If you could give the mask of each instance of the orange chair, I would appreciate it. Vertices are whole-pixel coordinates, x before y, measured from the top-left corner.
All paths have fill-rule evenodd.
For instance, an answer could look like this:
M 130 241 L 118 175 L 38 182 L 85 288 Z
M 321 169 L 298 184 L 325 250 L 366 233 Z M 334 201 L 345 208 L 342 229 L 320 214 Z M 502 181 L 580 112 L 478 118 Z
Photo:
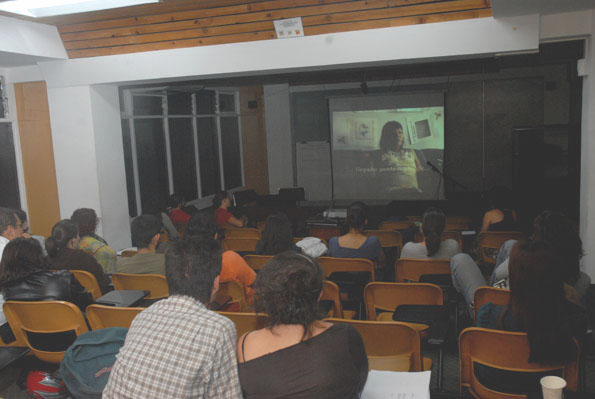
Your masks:
M 567 390 L 576 391 L 578 386 L 579 349 L 577 344 L 576 357 L 572 362 L 566 364 L 550 365 L 546 366 L 528 362 L 530 351 L 526 333 L 504 331 L 473 327 L 462 331 L 459 338 L 460 385 L 461 391 L 466 387 L 475 398 L 488 399 L 500 399 L 504 398 L 515 399 L 524 399 L 527 395 L 510 394 L 491 390 L 480 383 L 476 378 L 474 371 L 474 363 L 479 363 L 495 368 L 519 372 L 545 372 L 562 369 L 562 376 L 567 381 Z
M 225 238 L 222 242 L 222 246 L 224 251 L 231 250 L 237 252 L 256 252 L 256 246 L 259 240 L 255 238 Z
M 3 306 L 4 313 L 11 328 L 15 336 L 19 346 L 27 346 L 36 357 L 43 361 L 51 363 L 60 363 L 66 351 L 50 351 L 33 347 L 29 339 L 29 333 L 47 334 L 62 333 L 73 331 L 78 336 L 88 331 L 87 325 L 80 309 L 75 305 L 71 303 L 62 301 L 6 301 Z
M 248 254 L 243 257 L 246 262 L 253 270 L 258 271 L 269 261 L 275 256 L 269 255 L 258 255 Z
M 100 288 L 96 279 L 94 275 L 89 272 L 81 270 L 69 270 L 74 276 L 79 283 L 83 286 L 92 297 L 93 301 L 102 296 Z
M 383 248 L 393 247 L 397 247 L 400 253 L 403 245 L 402 241 L 402 237 L 400 232 L 395 230 L 364 230 L 363 233 L 366 236 L 374 236 L 378 238 Z
M 333 281 L 324 280 L 322 292 L 320 300 L 333 301 L 332 313 L 332 317 L 337 318 L 344 318 L 343 311 L 340 296 L 339 287 Z
M 381 230 L 404 230 L 414 225 L 414 222 L 410 221 L 383 221 L 379 223 L 378 228 Z
M 496 259 L 486 255 L 486 248 L 497 252 L 505 242 L 512 239 L 519 240 L 523 239 L 523 233 L 516 231 L 487 231 L 489 232 L 484 232 L 479 235 L 477 241 L 478 248 L 477 252 L 478 258 L 478 263 L 482 264 L 486 264 L 494 266 L 496 265 Z
M 266 315 L 253 313 L 231 312 L 220 312 L 222 311 L 216 312 L 232 320 L 236 326 L 237 334 L 238 338 L 247 332 L 260 329 L 266 327 Z
M 234 281 L 226 281 L 228 282 L 220 283 L 218 292 L 217 293 L 218 296 L 231 297 L 231 301 L 227 305 L 237 304 L 240 312 L 245 312 L 248 307 L 248 302 L 245 291 L 244 287 L 240 284 Z
M 225 228 L 225 238 L 235 238 L 256 239 L 261 239 L 261 231 L 257 229 L 251 228 Z
M 441 241 L 444 241 L 448 239 L 452 239 L 456 241 L 461 249 L 462 251 L 463 247 L 463 241 L 462 234 L 458 231 L 444 231 L 441 236 Z
M 92 330 L 114 327 L 120 327 L 129 328 L 134 318 L 146 308 L 139 307 L 120 307 L 91 304 L 86 309 L 86 314 Z
M 397 282 L 401 283 L 410 282 L 419 282 L 422 275 L 436 275 L 441 274 L 446 275 L 450 275 L 450 260 L 446 259 L 417 259 L 401 258 L 396 261 L 395 266 L 395 271 L 397 278 Z
M 334 323 L 345 323 L 351 325 L 359 332 L 362 337 L 368 357 L 374 359 L 381 357 L 407 356 L 410 358 L 409 369 L 404 371 L 422 371 L 424 367 L 422 360 L 420 345 L 420 338 L 418 332 L 409 326 L 403 323 L 388 321 L 366 321 L 331 318 L 325 320 Z
M 149 290 L 150 294 L 143 299 L 152 299 L 165 298 L 169 296 L 169 288 L 165 276 L 158 274 L 136 274 L 114 273 L 112 276 L 112 282 L 116 290 Z
M 475 290 L 474 297 L 474 319 L 477 320 L 477 314 L 479 310 L 484 305 L 489 302 L 498 305 L 506 306 L 510 301 L 510 290 L 491 287 L 486 286 L 484 287 L 480 287 Z
M 390 315 L 392 321 L 392 314 L 398 305 L 443 305 L 443 294 L 441 288 L 433 284 L 409 283 L 371 282 L 365 287 L 364 294 L 364 298 L 366 306 L 367 316 L 369 320 L 377 320 L 379 315 L 376 309 L 386 312 Z
M 374 264 L 371 260 L 358 258 L 346 258 L 324 257 L 320 257 L 318 261 L 322 268 L 325 278 L 328 278 L 332 273 L 339 272 L 369 272 L 372 281 L 375 281 L 375 275 Z

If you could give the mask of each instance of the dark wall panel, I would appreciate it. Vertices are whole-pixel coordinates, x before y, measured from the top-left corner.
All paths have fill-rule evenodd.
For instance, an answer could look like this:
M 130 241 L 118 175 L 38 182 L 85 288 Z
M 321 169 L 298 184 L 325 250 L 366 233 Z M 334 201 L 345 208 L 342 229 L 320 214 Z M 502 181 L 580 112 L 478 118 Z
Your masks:
M 20 203 L 16 162 L 12 129 L 10 123 L 0 123 L 0 206 L 15 208 L 20 208 Z

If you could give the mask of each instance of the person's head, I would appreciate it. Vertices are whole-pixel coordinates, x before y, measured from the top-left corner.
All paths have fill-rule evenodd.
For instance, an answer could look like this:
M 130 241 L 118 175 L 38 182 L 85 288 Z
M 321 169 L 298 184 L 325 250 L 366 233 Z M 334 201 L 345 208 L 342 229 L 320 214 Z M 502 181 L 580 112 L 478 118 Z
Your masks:
M 222 207 L 226 208 L 230 206 L 231 204 L 230 200 L 229 195 L 226 191 L 221 191 L 217 193 L 216 193 L 213 198 L 213 207 L 216 208 Z
M 433 256 L 438 252 L 441 241 L 441 235 L 445 228 L 446 218 L 443 212 L 437 208 L 431 207 L 424 212 L 422 219 L 422 232 L 424 236 L 427 250 L 428 252 L 428 256 Z
M 16 214 L 15 210 L 8 208 L 0 207 L 0 235 L 9 240 L 12 240 L 16 238 L 22 237 L 23 231 L 21 222 Z
M 72 223 L 76 224 L 79 233 L 81 237 L 88 235 L 94 235 L 98 222 L 97 214 L 93 209 L 87 208 L 80 208 L 74 211 L 70 219 Z
M 155 249 L 159 242 L 161 232 L 163 227 L 161 221 L 156 217 L 152 215 L 140 215 L 133 220 L 131 227 L 131 232 L 133 245 L 135 245 L 140 249 L 146 248 Z
M 212 238 L 185 237 L 184 239 L 171 242 L 165 254 L 165 263 L 166 277 L 171 295 L 187 295 L 205 304 L 209 303 L 214 298 L 219 286 L 219 277 L 222 263 L 220 243 Z
M 79 239 L 79 234 L 77 226 L 68 219 L 64 219 L 55 224 L 52 229 L 51 234 L 45 241 L 46 250 L 49 256 L 52 257 L 56 256 L 59 251 L 65 248 L 70 248 L 74 249 L 78 245 Z
M 292 226 L 288 217 L 283 212 L 274 212 L 268 216 L 263 234 L 256 247 L 256 251 L 258 254 L 269 255 L 275 255 L 289 250 L 294 246 L 293 241 Z
M 24 234 L 29 234 L 29 225 L 28 218 L 26 212 L 20 209 L 16 209 L 15 212 L 21 223 L 21 226 Z
M 404 142 L 403 127 L 399 122 L 395 121 L 390 121 L 385 124 L 382 129 L 379 144 L 380 149 L 384 152 L 390 151 L 394 151 L 398 150 L 402 148 Z
M 304 329 L 304 336 L 307 336 L 313 323 L 321 318 L 318 303 L 323 285 L 323 275 L 322 270 L 318 262 L 304 255 L 291 251 L 287 251 L 276 256 L 270 261 L 266 263 L 257 275 L 253 287 L 255 294 L 255 307 L 257 312 L 262 312 L 266 314 L 269 327 L 273 327 L 284 324 L 302 325 Z
M 562 270 L 562 278 L 572 285 L 578 277 L 580 269 L 579 262 L 583 255 L 582 241 L 575 228 L 567 217 L 563 214 L 559 212 L 549 211 L 544 211 L 534 219 L 533 239 L 543 241 L 550 245 L 552 249 L 558 252 L 562 259 L 560 266 Z
M 540 241 L 517 242 L 512 249 L 509 260 L 509 282 L 511 293 L 511 299 L 510 306 L 517 326 L 527 332 L 530 349 L 530 357 L 528 361 L 545 364 L 571 360 L 573 351 L 572 336 L 564 309 L 566 299 L 559 264 L 560 258 L 556 252 L 552 251 L 548 243 Z
M 217 231 L 217 225 L 215 221 L 214 216 L 208 212 L 202 211 L 193 215 L 188 222 L 184 231 L 184 235 L 187 237 L 194 237 L 202 239 L 211 238 L 215 238 Z
M 360 202 L 356 202 L 351 204 L 347 210 L 346 222 L 349 228 L 360 231 L 363 230 L 367 222 L 367 211 L 366 206 Z
M 169 196 L 168 201 L 168 207 L 174 209 L 181 209 L 181 208 L 184 204 L 185 203 L 184 198 L 181 194 L 175 193 L 174 193 Z
M 512 195 L 512 191 L 508 187 L 502 186 L 494 186 L 489 193 L 489 197 L 491 204 L 492 208 L 501 210 L 510 209 L 513 207 Z
M 5 284 L 25 277 L 37 270 L 45 268 L 45 262 L 41 246 L 37 240 L 29 238 L 18 237 L 9 242 L 5 247 L 0 264 L 0 286 Z

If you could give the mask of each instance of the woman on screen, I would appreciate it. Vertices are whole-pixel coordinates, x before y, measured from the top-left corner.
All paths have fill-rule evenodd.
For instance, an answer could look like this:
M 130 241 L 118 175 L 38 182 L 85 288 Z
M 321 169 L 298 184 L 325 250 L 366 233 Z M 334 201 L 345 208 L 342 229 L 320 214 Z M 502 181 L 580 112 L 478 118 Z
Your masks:
M 417 157 L 415 151 L 411 149 L 403 148 L 404 138 L 403 127 L 398 121 L 389 121 L 383 126 L 379 143 L 380 150 L 376 163 L 377 175 L 381 177 L 383 186 L 389 191 L 408 189 L 412 189 L 419 190 L 418 184 L 417 173 L 422 170 L 422 166 Z

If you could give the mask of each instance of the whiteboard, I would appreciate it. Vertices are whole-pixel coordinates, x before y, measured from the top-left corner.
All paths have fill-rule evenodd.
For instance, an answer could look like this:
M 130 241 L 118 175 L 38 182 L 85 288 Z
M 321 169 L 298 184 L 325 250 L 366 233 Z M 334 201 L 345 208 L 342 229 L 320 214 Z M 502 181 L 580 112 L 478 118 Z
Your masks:
M 298 187 L 303 187 L 305 191 L 305 197 L 307 201 L 311 201 L 332 200 L 332 194 L 331 160 L 330 151 L 330 143 L 326 141 L 318 141 L 314 142 L 296 142 L 297 176 Z

